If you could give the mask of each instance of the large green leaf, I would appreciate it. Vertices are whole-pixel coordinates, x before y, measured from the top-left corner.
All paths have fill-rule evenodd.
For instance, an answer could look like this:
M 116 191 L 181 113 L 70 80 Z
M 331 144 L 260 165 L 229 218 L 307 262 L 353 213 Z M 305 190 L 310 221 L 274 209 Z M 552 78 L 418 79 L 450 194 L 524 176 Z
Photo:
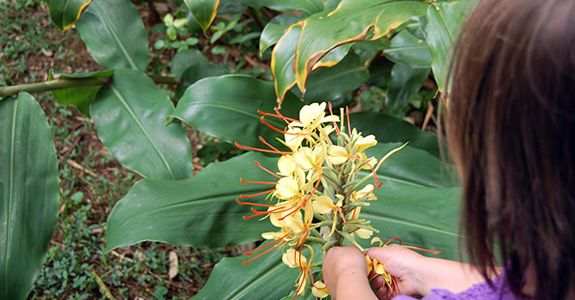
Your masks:
M 265 27 L 261 34 L 259 45 L 259 49 L 260 55 L 266 50 L 270 47 L 277 43 L 284 33 L 292 24 L 296 23 L 302 19 L 298 17 L 293 15 L 287 14 L 279 15 L 270 21 Z
M 0 299 L 25 299 L 42 265 L 47 247 L 56 227 L 59 204 L 59 189 L 57 159 L 51 132 L 42 110 L 36 101 L 28 93 L 21 93 L 18 98 L 8 98 L 0 102 L 0 245 Z
M 307 12 L 311 14 L 319 12 L 324 9 L 324 4 L 322 0 L 292 0 L 288 1 L 284 0 L 241 0 L 241 3 L 245 6 L 254 7 L 252 8 L 260 9 L 264 6 L 277 11 L 293 11 L 302 10 Z
M 111 83 L 100 90 L 96 101 L 90 105 L 90 111 L 98 130 L 99 137 L 113 156 L 125 166 L 149 179 L 160 178 L 181 179 L 191 176 L 192 164 L 191 146 L 185 132 L 178 123 L 166 124 L 166 120 L 173 112 L 174 108 L 166 92 L 157 87 L 151 79 L 140 72 L 128 69 L 117 69 L 114 74 Z
M 290 26 L 279 40 L 273 50 L 271 60 L 270 66 L 275 79 L 274 82 L 275 92 L 277 96 L 277 101 L 280 106 L 287 92 L 296 84 L 295 71 L 293 67 L 297 47 L 301 34 L 301 27 L 299 23 L 297 23 Z
M 93 0 L 49 0 L 48 5 L 50 17 L 54 25 L 56 25 L 60 30 L 65 31 L 71 27 L 77 22 L 81 15 L 83 11 Z
M 380 38 L 393 29 L 408 21 L 411 17 L 424 14 L 428 5 L 423 1 L 411 0 L 396 1 L 392 0 L 343 0 L 335 10 L 329 13 L 322 12 L 314 15 L 300 23 L 301 31 L 301 36 L 298 41 L 295 57 L 295 77 L 300 90 L 305 91 L 307 78 L 318 62 L 330 51 L 338 46 L 352 42 L 364 40 L 373 27 L 373 39 Z M 289 57 L 290 50 L 281 48 L 293 48 L 290 42 L 281 44 L 281 39 L 274 49 L 275 56 L 280 54 L 284 57 Z M 282 73 L 274 72 L 276 81 L 285 81 Z M 271 66 L 275 69 L 282 69 L 288 66 Z M 278 96 L 281 100 L 283 91 L 278 89 Z
M 346 58 L 333 67 L 329 68 L 323 68 L 311 74 L 309 78 L 305 95 L 306 102 L 319 102 L 338 99 L 345 96 L 358 88 L 368 80 L 369 76 L 369 72 L 363 65 L 358 55 L 354 53 L 349 53 Z
M 172 60 L 171 65 L 171 71 L 175 78 L 181 79 L 184 72 L 190 67 L 196 64 L 208 63 L 207 58 L 199 50 L 195 49 L 188 49 L 190 50 L 185 50 L 177 53 Z
M 425 249 L 442 251 L 437 257 L 460 261 L 460 254 L 458 247 L 460 237 L 458 233 L 458 220 L 460 189 L 456 187 L 450 188 L 435 188 L 415 186 L 410 183 L 391 182 L 384 185 L 375 191 L 378 200 L 371 203 L 371 206 L 362 209 L 360 216 L 371 221 L 371 225 L 379 230 L 374 236 L 378 236 L 384 241 L 394 238 L 400 238 L 404 245 L 416 246 Z M 361 241 L 364 246 L 369 247 L 369 241 Z
M 193 298 L 194 300 L 215 299 L 237 300 L 244 299 L 258 299 L 279 300 L 294 290 L 294 284 L 299 273 L 299 269 L 290 269 L 282 262 L 281 255 L 281 251 L 277 250 L 255 260 L 246 265 L 241 264 L 247 260 L 246 256 L 230 258 L 226 258 L 216 265 L 208 281 L 202 290 Z
M 95 101 L 97 93 L 101 89 L 103 84 L 107 82 L 114 72 L 114 70 L 108 70 L 106 71 L 85 73 L 81 74 L 68 74 L 52 71 L 49 74 L 49 80 L 62 79 L 69 79 L 73 80 L 91 78 L 102 81 L 102 85 L 97 85 L 83 86 L 52 91 L 52 95 L 56 98 L 59 103 L 63 105 L 74 105 L 83 114 L 90 117 L 89 108 L 90 104 Z
M 184 2 L 202 28 L 204 32 L 208 29 L 210 25 L 213 21 L 217 13 L 218 6 L 220 1 L 218 0 L 184 0 Z
M 404 143 L 408 142 L 409 146 L 424 150 L 437 157 L 441 157 L 440 149 L 439 145 L 440 141 L 436 134 L 430 132 L 421 130 L 415 126 L 401 119 L 386 114 L 369 112 L 360 112 L 350 114 L 351 122 L 351 126 L 355 128 L 365 136 L 369 134 L 374 134 L 380 143 L 390 143 L 395 142 Z M 446 145 L 444 144 L 442 149 L 446 150 Z
M 464 10 L 460 8 L 460 5 L 455 5 L 445 2 L 430 5 L 427 12 L 427 23 L 425 27 L 426 39 L 432 54 L 432 68 L 439 90 L 444 93 L 446 88 L 448 67 L 451 61 L 453 44 L 459 32 L 466 15 Z
M 260 122 L 261 115 L 256 112 L 259 110 L 273 114 L 275 94 L 272 83 L 258 80 L 248 76 L 238 75 L 230 75 L 226 76 L 206 78 L 197 82 L 188 88 L 178 103 L 174 116 L 202 132 L 219 138 L 229 142 L 237 142 L 243 145 L 262 148 L 262 144 L 257 137 L 262 136 L 269 142 L 279 147 L 282 146 L 274 139 L 281 136 Z M 303 104 L 290 93 L 281 114 L 291 117 L 297 117 L 300 108 Z M 267 121 L 282 130 L 285 126 L 283 120 L 267 117 Z
M 388 91 L 386 101 L 387 112 L 393 115 L 403 115 L 403 110 L 420 89 L 422 84 L 429 75 L 430 73 L 430 68 L 414 68 L 408 65 L 401 63 L 396 63 L 391 72 L 391 80 L 388 85 Z
M 79 21 L 77 22 L 76 27 L 94 60 L 107 69 L 122 68 L 131 68 L 136 70 L 145 71 L 149 61 L 148 54 L 148 41 L 147 34 L 144 28 L 143 22 L 133 4 L 128 0 L 95 0 L 85 11 Z
M 392 38 L 390 46 L 384 51 L 387 58 L 396 63 L 402 63 L 408 65 L 413 68 L 427 68 L 431 67 L 432 58 L 431 53 L 427 44 L 424 40 L 418 38 L 409 32 L 409 30 L 402 30 Z
M 269 180 L 270 175 L 256 166 L 254 162 L 257 161 L 271 170 L 276 170 L 275 160 L 253 152 L 220 163 L 212 164 L 190 179 L 181 181 L 165 180 L 144 180 L 137 183 L 124 198 L 119 201 L 109 216 L 107 234 L 108 239 L 107 246 L 108 250 L 121 246 L 127 246 L 146 240 L 166 242 L 176 245 L 191 245 L 197 247 L 215 247 L 245 243 L 260 239 L 263 231 L 271 230 L 270 222 L 259 222 L 255 219 L 242 220 L 242 216 L 251 214 L 248 206 L 241 206 L 236 201 L 241 194 L 250 195 L 269 190 L 269 185 L 243 184 L 240 179 L 256 181 Z M 263 197 L 249 199 L 249 201 L 262 201 Z

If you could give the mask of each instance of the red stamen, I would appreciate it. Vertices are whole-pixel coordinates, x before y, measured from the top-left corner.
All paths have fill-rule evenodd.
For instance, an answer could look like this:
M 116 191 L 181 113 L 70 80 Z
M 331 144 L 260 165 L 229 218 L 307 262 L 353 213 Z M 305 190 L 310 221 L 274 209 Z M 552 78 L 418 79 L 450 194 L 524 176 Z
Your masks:
M 298 120 L 291 118 L 286 117 L 282 115 L 279 111 L 280 110 L 276 108 L 273 110 L 277 113 L 275 114 L 264 112 L 260 110 L 256 111 L 260 114 L 265 116 L 269 116 L 279 118 L 283 120 L 287 123 L 293 122 Z
M 256 256 L 247 261 L 241 263 L 244 265 L 246 265 L 258 258 L 264 255 L 285 244 L 285 241 L 283 241 L 281 242 L 275 246 Z
M 293 298 L 291 299 L 294 300 L 296 298 L 300 291 L 303 286 L 303 285 L 305 282 L 305 278 L 307 276 L 307 272 L 305 273 L 304 273 L 301 275 L 305 277 L 304 278 L 302 278 L 300 285 Z
M 282 178 L 282 177 L 276 174 L 264 167 L 257 161 L 255 161 L 255 163 L 259 168 L 276 177 L 280 179 Z
M 346 112 L 348 127 L 349 136 L 351 136 L 352 135 L 350 121 L 349 112 L 349 108 L 350 107 L 346 106 Z
M 440 254 L 441 252 L 442 251 L 436 250 L 430 250 L 417 247 L 411 246 L 403 246 L 403 247 L 414 250 L 422 251 L 434 254 Z
M 308 203 L 312 196 L 318 188 L 321 181 L 322 170 L 320 168 L 318 179 L 314 188 L 310 193 L 308 197 L 306 197 L 304 201 L 296 207 L 293 211 L 289 213 L 285 216 L 279 219 L 279 220 L 283 220 L 284 219 L 288 216 L 296 212 Z
M 332 121 L 333 124 L 336 131 L 336 134 L 339 136 L 341 133 L 337 124 L 335 121 Z M 328 102 L 328 107 L 331 115 L 333 115 L 332 106 L 331 102 Z
M 341 207 L 338 207 L 337 210 L 342 218 L 343 223 L 345 224 L 347 223 L 346 220 L 345 215 L 344 215 L 342 210 Z
M 267 146 L 272 149 L 276 151 L 281 151 L 279 150 L 270 144 L 266 141 L 265 140 L 263 137 L 259 136 L 259 140 Z
M 257 181 L 246 181 L 241 178 L 240 177 L 240 181 L 244 184 L 248 183 L 257 184 L 263 184 L 276 185 L 277 183 L 278 182 L 273 182 Z
M 267 153 L 271 153 L 284 155 L 289 154 L 293 154 L 293 152 L 286 152 L 282 151 L 270 150 L 258 148 L 251 147 L 242 145 L 237 142 L 235 142 L 235 145 L 239 148 L 257 151 Z
M 248 205 L 264 207 L 273 207 L 276 205 L 263 204 L 259 203 L 247 202 L 239 201 L 241 200 L 237 199 L 236 200 L 239 205 Z
M 243 195 L 245 194 L 239 195 L 244 199 L 246 199 L 259 196 L 272 192 L 273 192 L 277 189 L 272 189 L 270 190 L 258 193 L 251 195 Z
M 245 255 L 249 255 L 247 256 L 254 254 L 254 253 L 266 248 L 271 245 L 283 239 L 290 234 L 292 233 L 290 232 L 287 233 L 279 238 L 268 243 L 257 248 L 250 252 L 246 252 Z
M 264 116 L 263 115 L 260 119 L 261 124 L 262 123 L 274 131 L 284 134 L 286 134 L 286 132 L 285 130 L 281 130 L 277 128 L 270 124 L 266 121 Z

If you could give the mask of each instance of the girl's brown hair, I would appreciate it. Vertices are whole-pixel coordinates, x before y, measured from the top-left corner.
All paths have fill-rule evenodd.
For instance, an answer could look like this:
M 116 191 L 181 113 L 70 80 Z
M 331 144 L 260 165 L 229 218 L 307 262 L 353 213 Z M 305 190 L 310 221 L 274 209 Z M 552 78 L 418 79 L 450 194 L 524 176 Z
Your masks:
M 575 0 L 484 0 L 478 5 L 465 24 L 455 51 L 455 58 L 450 78 L 452 85 L 447 104 L 446 125 L 447 138 L 463 185 L 463 224 L 467 251 L 474 263 L 483 266 L 484 275 L 496 265 L 497 255 L 507 264 L 507 277 L 513 290 L 519 294 L 527 266 L 534 268 L 536 277 L 536 299 L 564 299 L 575 296 Z

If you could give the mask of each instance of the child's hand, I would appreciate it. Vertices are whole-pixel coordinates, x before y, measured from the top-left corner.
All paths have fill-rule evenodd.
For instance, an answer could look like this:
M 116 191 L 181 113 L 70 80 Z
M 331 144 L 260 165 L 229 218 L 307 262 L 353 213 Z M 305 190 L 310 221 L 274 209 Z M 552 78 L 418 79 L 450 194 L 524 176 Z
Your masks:
M 323 264 L 323 274 L 325 283 L 333 299 L 341 300 L 354 299 L 363 299 L 361 300 L 377 299 L 370 287 L 367 275 L 367 263 L 364 254 L 356 247 L 335 247 L 330 249 L 326 255 Z
M 423 295 L 426 293 L 420 288 L 424 286 L 418 275 L 417 270 L 422 267 L 423 260 L 425 257 L 409 249 L 396 245 L 392 245 L 387 247 L 379 247 L 370 249 L 366 254 L 373 259 L 376 259 L 384 265 L 385 270 L 395 278 L 399 291 L 395 291 L 395 295 L 399 294 L 412 295 Z M 388 290 L 387 286 L 385 285 L 381 276 L 377 276 L 370 282 L 376 293 L 377 297 L 381 299 L 386 299 L 392 296 L 392 291 Z M 376 274 L 373 270 L 368 278 L 373 278 Z

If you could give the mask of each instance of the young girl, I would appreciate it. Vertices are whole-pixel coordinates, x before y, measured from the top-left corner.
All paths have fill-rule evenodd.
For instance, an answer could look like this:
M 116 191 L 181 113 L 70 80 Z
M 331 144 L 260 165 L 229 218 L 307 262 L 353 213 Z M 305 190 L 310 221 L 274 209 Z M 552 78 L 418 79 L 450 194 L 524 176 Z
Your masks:
M 575 299 L 575 0 L 483 0 L 469 17 L 461 34 L 452 71 L 452 88 L 448 96 L 445 128 L 451 152 L 463 186 L 462 225 L 467 253 L 476 267 L 456 262 L 422 256 L 410 250 L 397 246 L 370 249 L 366 254 L 383 262 L 386 270 L 397 279 L 400 295 L 394 299 L 414 299 L 405 295 L 417 295 L 432 299 Z M 367 276 L 364 254 L 352 246 L 329 250 L 324 261 L 324 277 L 330 294 L 337 300 L 386 298 L 391 293 L 382 284 L 381 277 L 372 281 L 373 293 Z M 502 261 L 502 268 L 495 267 Z

